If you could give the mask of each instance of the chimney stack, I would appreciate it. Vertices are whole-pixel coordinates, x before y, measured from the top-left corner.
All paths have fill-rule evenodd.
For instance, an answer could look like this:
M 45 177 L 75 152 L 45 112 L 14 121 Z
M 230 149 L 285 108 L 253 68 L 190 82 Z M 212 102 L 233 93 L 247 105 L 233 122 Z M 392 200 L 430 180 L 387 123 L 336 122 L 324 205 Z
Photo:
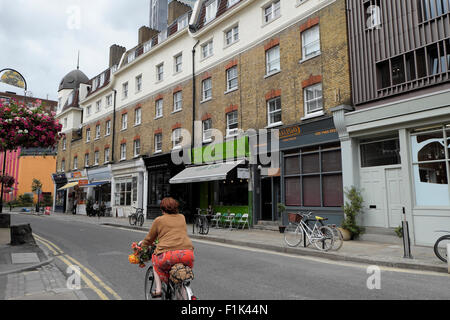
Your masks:
M 158 31 L 154 29 L 152 29 L 146 26 L 142 26 L 139 30 L 138 39 L 138 45 L 140 45 L 148 41 L 158 34 Z
M 115 65 L 118 65 L 122 56 L 126 51 L 126 48 L 115 44 L 110 47 L 109 68 L 110 66 L 110 68 Z
M 168 25 L 170 25 L 177 19 L 192 10 L 190 6 L 180 2 L 176 0 L 174 0 L 168 4 Z

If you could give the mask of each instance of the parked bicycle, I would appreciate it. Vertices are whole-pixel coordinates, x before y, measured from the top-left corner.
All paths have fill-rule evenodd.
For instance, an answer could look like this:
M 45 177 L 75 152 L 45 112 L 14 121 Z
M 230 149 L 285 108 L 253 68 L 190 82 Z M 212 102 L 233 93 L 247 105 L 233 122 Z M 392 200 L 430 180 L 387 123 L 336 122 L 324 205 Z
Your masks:
M 343 236 L 341 232 L 338 227 L 334 224 L 326 224 L 323 222 L 328 220 L 328 218 L 322 218 L 318 220 L 321 225 L 329 227 L 333 231 L 334 241 L 332 249 L 333 250 L 337 251 L 338 250 L 342 247 L 344 240 L 343 241 Z M 310 220 L 308 221 L 313 221 L 311 220 Z
M 437 257 L 444 262 L 447 262 L 448 258 L 447 251 L 447 247 L 450 243 L 450 231 L 445 231 L 441 230 L 443 231 L 437 231 L 435 232 L 448 233 L 447 235 L 444 235 L 437 239 L 434 246 L 434 251 Z
M 288 246 L 295 247 L 299 245 L 303 241 L 307 241 L 311 244 L 315 244 L 316 248 L 322 251 L 328 251 L 333 247 L 334 241 L 334 235 L 333 230 L 329 227 L 321 225 L 320 221 L 324 219 L 320 217 L 316 217 L 316 221 L 312 229 L 308 224 L 307 221 L 313 212 L 303 214 L 299 213 L 292 213 L 288 214 L 289 218 L 289 226 L 286 228 L 284 240 Z
M 209 232 L 209 223 L 208 219 L 206 215 L 201 214 L 201 209 L 197 209 L 197 214 L 194 223 L 195 230 L 198 234 L 207 235 Z
M 169 277 L 168 283 L 162 283 L 162 294 L 161 299 L 164 300 L 198 300 L 193 294 L 190 284 L 193 277 L 188 279 L 175 281 L 172 277 Z M 151 292 L 152 294 L 154 283 L 154 279 L 153 266 L 150 262 L 150 265 L 146 272 L 144 288 L 145 292 L 145 300 L 151 300 L 152 298 Z M 182 268 L 187 268 L 186 266 L 179 264 L 172 267 L 172 270 L 177 269 L 183 271 Z M 151 255 L 153 255 L 155 248 L 154 245 L 151 249 Z
M 129 218 L 129 224 L 133 226 L 134 225 L 142 226 L 144 223 L 145 218 L 143 212 L 145 211 L 141 208 L 132 207 L 135 209 L 135 212 L 130 215 Z

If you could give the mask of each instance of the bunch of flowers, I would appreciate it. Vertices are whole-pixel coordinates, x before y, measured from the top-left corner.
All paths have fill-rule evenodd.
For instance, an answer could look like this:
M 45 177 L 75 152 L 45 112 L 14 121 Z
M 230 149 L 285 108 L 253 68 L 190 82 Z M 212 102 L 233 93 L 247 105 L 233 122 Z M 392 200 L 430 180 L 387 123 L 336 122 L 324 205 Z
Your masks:
M 15 180 L 14 177 L 6 175 L 2 176 L 1 174 L 0 176 L 0 185 L 1 183 L 3 184 L 5 188 L 11 188 L 14 184 Z
M 62 126 L 55 117 L 55 112 L 48 113 L 43 109 L 42 102 L 39 100 L 30 108 L 21 103 L 19 103 L 14 99 L 8 102 L 4 100 L 0 100 L 0 150 L 15 150 L 20 147 L 25 148 L 33 148 L 38 147 L 47 148 L 56 146 L 59 140 L 62 136 L 61 132 Z
M 129 255 L 129 262 L 132 264 L 138 264 L 140 268 L 144 268 L 145 267 L 145 263 L 151 260 L 151 257 L 152 253 L 150 248 L 145 246 L 141 246 L 137 243 L 135 241 L 132 245 L 132 248 L 134 252 L 132 255 Z

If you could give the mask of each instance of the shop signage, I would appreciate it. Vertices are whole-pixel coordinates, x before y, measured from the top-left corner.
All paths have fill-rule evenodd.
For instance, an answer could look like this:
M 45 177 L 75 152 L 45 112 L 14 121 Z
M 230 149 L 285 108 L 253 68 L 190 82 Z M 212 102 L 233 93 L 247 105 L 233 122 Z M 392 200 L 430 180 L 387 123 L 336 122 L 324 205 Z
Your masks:
M 82 177 L 82 173 L 80 172 L 73 172 L 71 175 L 72 178 L 80 178 Z
M 250 173 L 248 168 L 237 168 L 237 175 L 238 179 L 250 179 Z
M 88 180 L 79 180 L 78 185 L 81 186 L 89 184 Z

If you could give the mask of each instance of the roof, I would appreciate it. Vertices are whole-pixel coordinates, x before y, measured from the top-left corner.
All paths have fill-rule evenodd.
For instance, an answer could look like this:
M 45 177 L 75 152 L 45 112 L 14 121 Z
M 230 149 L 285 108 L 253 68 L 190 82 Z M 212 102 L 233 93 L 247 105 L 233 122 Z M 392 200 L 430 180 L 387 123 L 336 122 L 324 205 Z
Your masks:
M 80 84 L 87 84 L 89 83 L 89 79 L 83 72 L 78 69 L 77 69 L 68 73 L 61 81 L 59 87 L 59 91 L 66 89 L 78 89 Z

